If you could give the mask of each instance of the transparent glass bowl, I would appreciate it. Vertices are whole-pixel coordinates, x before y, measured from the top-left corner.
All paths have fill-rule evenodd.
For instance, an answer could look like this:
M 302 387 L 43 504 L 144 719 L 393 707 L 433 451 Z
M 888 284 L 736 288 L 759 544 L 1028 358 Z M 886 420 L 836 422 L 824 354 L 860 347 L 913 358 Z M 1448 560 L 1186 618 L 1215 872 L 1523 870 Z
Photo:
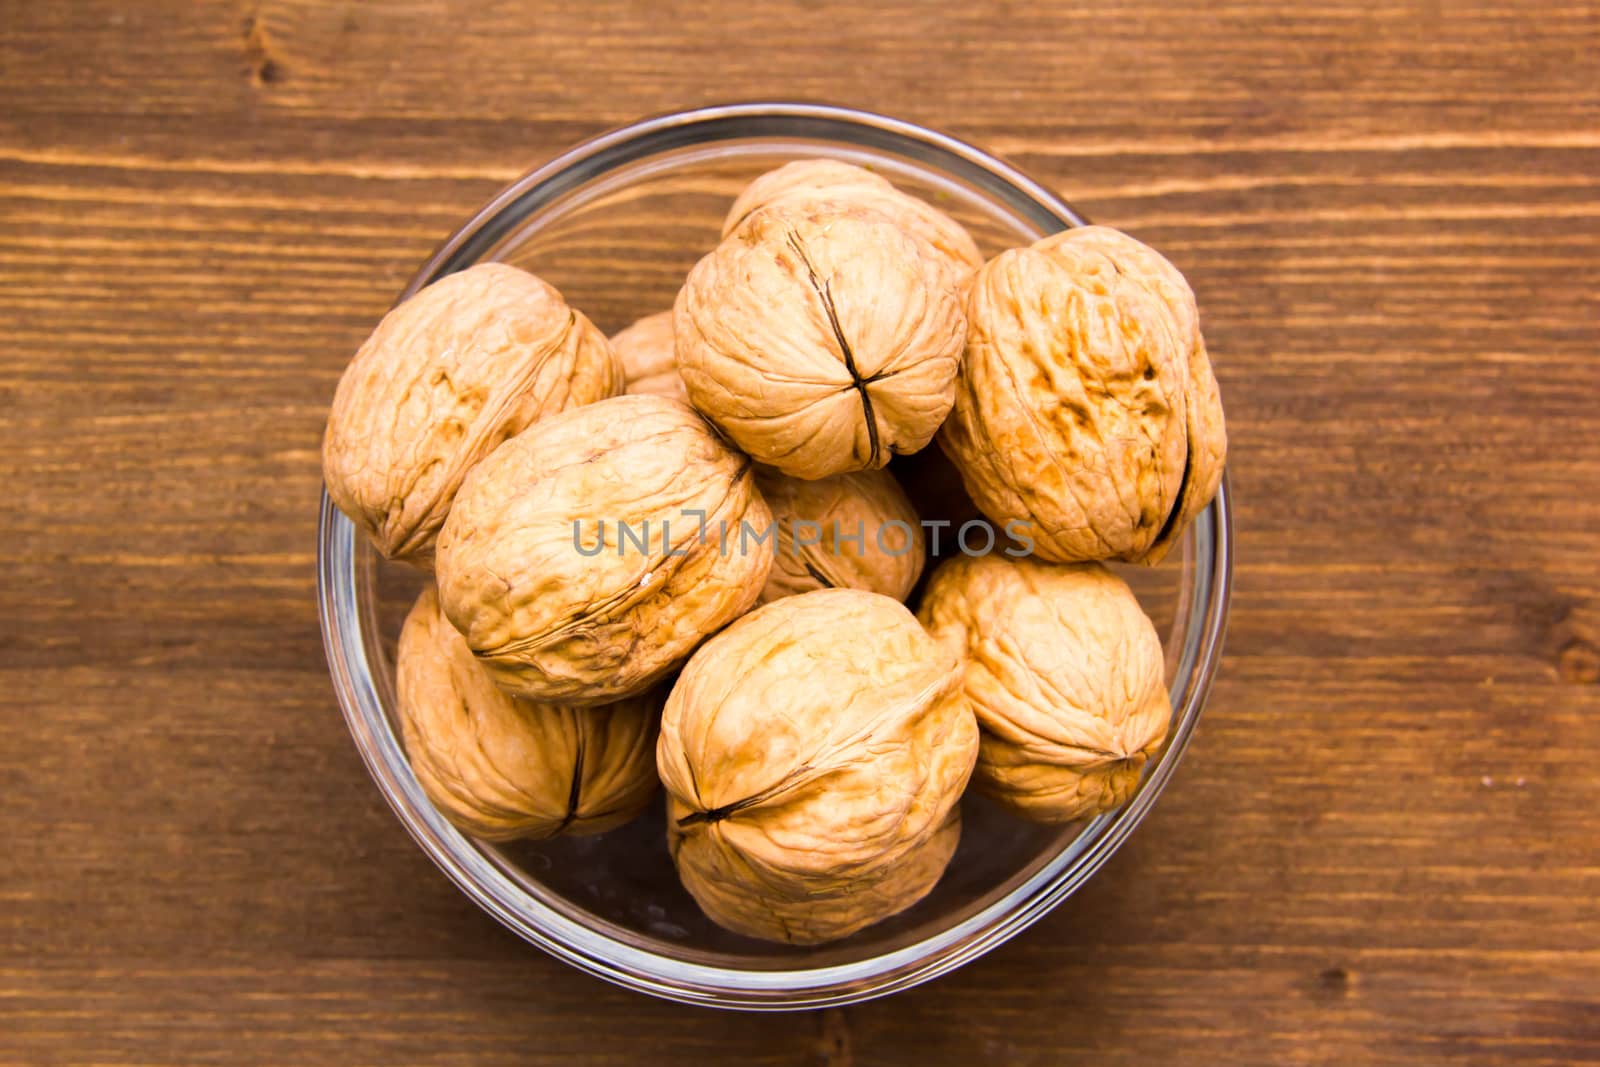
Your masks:
M 1173 717 L 1169 740 L 1129 802 L 1113 813 L 1063 828 L 1026 824 L 969 793 L 960 848 L 943 879 L 927 898 L 900 915 L 833 945 L 804 949 L 770 945 L 727 933 L 707 921 L 678 882 L 666 850 L 661 802 L 634 823 L 605 835 L 534 843 L 484 844 L 461 834 L 435 812 L 409 770 L 396 728 L 393 657 L 399 623 L 422 581 L 411 569 L 385 563 L 323 495 L 318 550 L 320 608 L 327 658 L 348 726 L 376 783 L 415 840 L 469 898 L 521 936 L 583 970 L 631 988 L 682 1002 L 753 1009 L 802 1009 L 856 1001 L 913 986 L 983 954 L 1038 919 L 1093 875 L 1147 814 L 1175 769 L 1200 715 L 1219 658 L 1231 578 L 1227 485 L 1192 526 L 1178 551 L 1160 568 L 1122 569 L 1165 638 Z M 647 313 L 668 308 L 687 270 L 716 242 L 723 213 L 745 181 L 788 160 L 826 156 L 865 165 L 963 220 L 987 255 L 1083 221 L 1065 202 L 1006 163 L 947 136 L 888 118 L 840 108 L 789 104 L 749 104 L 696 110 L 647 120 L 588 141 L 511 185 L 446 241 L 400 296 L 481 260 L 505 260 L 541 274 L 609 334 Z

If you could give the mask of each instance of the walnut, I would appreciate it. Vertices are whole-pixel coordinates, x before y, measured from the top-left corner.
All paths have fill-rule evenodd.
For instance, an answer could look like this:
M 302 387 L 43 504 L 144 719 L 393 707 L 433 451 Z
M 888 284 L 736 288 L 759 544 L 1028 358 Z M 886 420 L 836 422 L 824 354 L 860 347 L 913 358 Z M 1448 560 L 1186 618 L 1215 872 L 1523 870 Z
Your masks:
M 550 417 L 504 444 L 476 467 L 465 480 L 438 541 L 437 574 L 443 608 L 494 680 L 509 692 L 534 700 L 576 704 L 604 703 L 644 691 L 680 663 L 700 641 L 751 607 L 765 582 L 773 555 L 769 511 L 756 491 L 751 461 L 731 449 L 686 405 L 659 396 L 622 396 Z
M 520 700 L 501 692 L 477 663 L 462 637 L 443 616 L 432 585 L 420 595 L 404 623 L 398 649 L 397 686 L 403 741 L 416 779 L 441 813 L 461 830 L 487 840 L 599 833 L 632 819 L 648 804 L 657 786 L 654 758 L 657 704 L 647 698 L 635 698 L 600 708 L 572 708 Z
M 802 210 L 776 206 L 756 212 L 694 267 L 674 306 L 678 364 L 693 404 L 751 456 L 792 476 L 810 479 L 886 465 L 892 455 L 924 448 L 949 410 L 965 327 L 959 299 L 940 279 L 938 270 L 888 218 L 865 209 L 817 203 Z
M 665 396 L 688 403 L 688 395 L 678 371 L 675 357 L 672 314 L 669 310 L 642 318 L 612 337 L 609 342 L 621 365 L 624 381 L 624 392 L 629 394 Z
M 481 264 L 439 280 L 389 312 L 350 363 L 339 383 L 323 442 L 324 476 L 329 497 L 357 526 L 368 533 L 385 556 L 430 568 L 437 532 L 467 471 L 494 447 L 544 416 L 617 394 L 622 389 L 621 373 L 603 335 L 542 280 L 506 264 Z
M 987 556 L 950 559 L 933 572 L 918 615 L 932 633 L 965 662 L 964 689 L 983 731 L 973 786 L 1024 817 L 1045 822 L 1064 822 L 1114 809 L 1129 799 L 1145 765 L 1164 743 L 1171 714 L 1159 637 L 1126 583 L 1097 562 L 1068 565 Z
M 860 887 L 855 910 L 887 917 L 902 912 L 923 899 L 939 881 L 954 855 L 959 844 L 962 830 L 961 808 L 958 802 L 951 807 L 944 820 L 929 839 L 905 852 L 881 880 Z M 859 929 L 847 923 L 829 931 L 824 918 L 816 920 L 817 929 L 828 940 L 835 940 Z
M 957 660 L 928 635 L 904 606 L 889 597 L 854 589 L 828 589 L 787 597 L 755 610 L 706 643 L 690 660 L 666 700 L 657 752 L 658 769 L 668 794 L 668 841 L 683 883 L 710 917 L 730 930 L 770 940 L 810 945 L 844 936 L 913 904 L 937 881 L 954 841 L 930 844 L 945 826 L 967 781 L 977 752 L 977 726 L 962 694 Z
M 864 589 L 904 600 L 916 584 L 924 565 L 923 537 L 919 519 L 902 489 L 887 471 L 859 471 L 808 482 L 762 466 L 756 472 L 757 486 L 775 518 L 777 546 L 775 561 L 759 601 L 764 602 L 816 589 L 839 587 Z
M 723 235 L 728 236 L 756 210 L 774 205 L 801 207 L 817 201 L 837 201 L 872 209 L 889 218 L 947 270 L 949 284 L 962 285 L 984 262 L 981 254 L 969 233 L 951 217 L 921 199 L 902 192 L 884 178 L 858 166 L 829 158 L 795 161 L 759 176 L 740 194 L 724 220 Z
M 1054 560 L 1116 559 L 1157 563 L 1195 515 L 1209 503 L 1221 478 L 1227 443 L 1220 400 L 1198 324 L 1193 294 L 1179 272 L 1157 253 L 1124 234 L 1100 226 L 1067 230 L 1026 248 L 1006 251 L 981 268 L 967 292 L 968 338 L 953 409 L 939 436 L 940 444 L 957 464 L 968 492 L 991 520 L 1026 522 L 1039 556 Z

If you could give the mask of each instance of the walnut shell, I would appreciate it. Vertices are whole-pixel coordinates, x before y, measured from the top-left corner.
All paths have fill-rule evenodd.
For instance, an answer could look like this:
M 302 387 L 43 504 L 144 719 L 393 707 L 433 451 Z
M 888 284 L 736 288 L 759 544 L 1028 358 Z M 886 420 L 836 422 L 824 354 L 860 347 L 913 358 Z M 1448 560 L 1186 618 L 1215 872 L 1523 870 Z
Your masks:
M 882 879 L 859 888 L 853 911 L 881 915 L 886 918 L 906 910 L 926 897 L 942 877 L 959 845 L 962 829 L 961 806 L 957 803 L 951 807 L 944 820 L 929 839 L 905 852 Z M 830 929 L 826 918 L 812 913 L 811 918 L 821 940 L 836 940 L 860 929 L 853 918 Z
M 925 554 L 919 518 L 893 476 L 882 470 L 853 472 L 810 482 L 790 477 L 770 468 L 757 467 L 756 483 L 774 518 L 777 546 L 774 564 L 760 598 L 761 603 L 821 588 L 858 588 L 905 600 L 921 575 Z
M 1055 824 L 1111 810 L 1128 800 L 1147 762 L 1164 743 L 1171 714 L 1160 639 L 1126 583 L 1099 563 L 1066 565 L 988 556 L 952 559 L 938 566 L 927 586 L 918 618 L 965 663 L 964 688 L 983 730 L 980 751 L 973 786 L 1026 818 Z
M 621 371 L 603 335 L 582 315 L 568 306 L 557 291 L 533 275 L 505 264 L 485 263 L 438 280 L 389 312 L 349 364 L 338 385 L 323 443 L 324 477 L 330 499 L 390 557 L 430 568 L 436 534 L 467 471 L 497 445 L 547 415 L 617 394 L 622 388 Z
M 928 635 L 905 607 L 889 597 L 859 590 L 831 588 L 784 598 L 755 610 L 706 643 L 690 660 L 667 698 L 657 751 L 658 769 L 668 794 L 668 841 L 681 878 L 707 915 L 730 930 L 769 940 L 810 944 L 842 937 L 913 904 L 934 882 L 948 857 L 943 846 L 921 851 L 944 828 L 970 774 L 977 749 L 977 726 L 962 694 L 956 658 Z
M 686 404 L 654 396 L 622 396 L 546 418 L 499 448 L 469 473 L 439 537 L 437 573 L 443 609 L 496 682 L 509 692 L 535 700 L 579 704 L 600 704 L 644 691 L 680 663 L 700 641 L 751 607 L 765 582 L 773 555 L 772 541 L 745 537 L 741 523 L 764 534 L 772 518 L 756 490 L 750 459 L 732 450 Z
M 1083 227 L 1051 236 L 1028 248 L 1006 251 L 980 269 L 967 293 L 968 339 L 952 412 L 940 433 L 940 444 L 958 466 L 969 494 L 991 520 L 1027 522 L 1039 556 L 1058 561 L 1106 559 L 1157 563 L 1193 517 L 1211 501 L 1221 477 L 1227 444 L 1219 395 L 1199 329 L 1193 294 L 1177 270 L 1157 253 L 1124 234 L 1102 227 Z
M 599 833 L 632 819 L 648 804 L 657 786 L 654 757 L 657 702 L 642 696 L 600 708 L 570 708 L 515 699 L 498 688 L 477 663 L 459 632 L 442 616 L 434 587 L 426 588 L 407 615 L 398 644 L 397 687 L 403 741 L 416 779 L 441 813 L 459 829 L 487 840 Z
M 891 221 L 873 211 L 823 204 L 796 211 L 779 205 L 755 213 L 694 267 L 674 306 L 678 366 L 694 406 L 754 458 L 793 476 L 810 479 L 886 465 L 892 455 L 924 448 L 949 410 L 965 326 L 959 298 L 940 279 L 938 270 Z
M 625 393 L 636 395 L 659 395 L 689 403 L 688 395 L 677 369 L 674 347 L 672 312 L 668 310 L 642 318 L 612 337 L 609 342 L 621 365 Z
M 883 177 L 856 165 L 833 159 L 795 161 L 763 174 L 748 185 L 729 210 L 722 227 L 725 238 L 755 211 L 774 205 L 801 207 L 816 201 L 838 201 L 872 209 L 889 218 L 924 249 L 926 253 L 947 268 L 949 284 L 959 286 L 983 265 L 983 258 L 971 235 L 953 218 L 923 200 L 899 190 Z

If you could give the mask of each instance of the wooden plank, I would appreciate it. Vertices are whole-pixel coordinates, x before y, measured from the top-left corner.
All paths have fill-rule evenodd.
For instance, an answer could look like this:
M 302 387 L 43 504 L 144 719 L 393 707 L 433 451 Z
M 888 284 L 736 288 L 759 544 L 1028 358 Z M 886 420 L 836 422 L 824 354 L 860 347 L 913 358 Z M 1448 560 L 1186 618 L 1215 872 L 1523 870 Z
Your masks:
M 0 5 L 0 482 L 9 488 L 0 548 L 0 794 L 0 1063 L 296 1062 L 1049 1063 L 1090 1055 L 1098 1062 L 1561 1064 L 1600 1060 L 1600 775 L 1600 374 L 1594 294 L 1600 287 L 1600 10 L 1591 5 L 1319 3 L 1300 11 L 1244 0 L 1212 5 L 481 4 L 449 2 Z M 502 184 L 577 140 L 639 115 L 707 101 L 761 97 L 828 98 L 924 120 L 1009 155 L 1096 217 L 1164 248 L 1195 281 L 1229 411 L 1240 560 L 1224 671 L 1187 760 L 1147 825 L 1088 887 L 1015 942 L 927 988 L 843 1011 L 770 1019 L 693 1012 L 612 989 L 526 947 L 475 909 L 416 850 L 370 785 L 340 721 L 323 665 L 312 596 L 321 420 L 343 363 L 433 245 Z

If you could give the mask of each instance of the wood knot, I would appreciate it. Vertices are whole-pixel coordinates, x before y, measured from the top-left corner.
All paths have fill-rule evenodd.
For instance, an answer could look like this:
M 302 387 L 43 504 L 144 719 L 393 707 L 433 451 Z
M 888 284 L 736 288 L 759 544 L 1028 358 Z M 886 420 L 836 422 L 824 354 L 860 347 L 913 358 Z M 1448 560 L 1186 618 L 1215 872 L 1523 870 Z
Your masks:
M 1343 967 L 1329 967 L 1318 974 L 1318 987 L 1325 994 L 1333 996 L 1345 996 L 1349 991 L 1351 980 L 1349 973 Z
M 1567 643 L 1558 654 L 1557 661 L 1558 673 L 1563 680 L 1572 684 L 1594 684 L 1600 681 L 1600 651 L 1593 645 L 1581 638 L 1574 638 Z
M 259 7 L 246 16 L 242 26 L 243 46 L 252 84 L 259 88 L 280 83 L 285 79 L 286 73 L 279 59 L 274 55 L 275 47 L 268 32 L 265 19 L 261 16 Z
M 839 1008 L 830 1008 L 820 1012 L 816 1062 L 821 1067 L 850 1067 L 853 1061 L 848 1020 L 843 1010 Z

